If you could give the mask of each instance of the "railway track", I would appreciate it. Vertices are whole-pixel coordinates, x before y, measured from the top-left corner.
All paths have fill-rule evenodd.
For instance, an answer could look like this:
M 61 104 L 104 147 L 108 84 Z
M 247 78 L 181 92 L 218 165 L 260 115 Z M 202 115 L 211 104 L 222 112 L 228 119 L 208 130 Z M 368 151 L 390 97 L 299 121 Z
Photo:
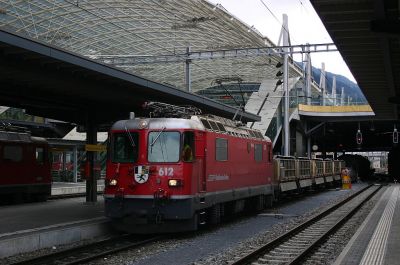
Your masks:
M 85 197 L 86 195 L 86 193 L 75 193 L 71 194 L 55 195 L 48 196 L 48 200 L 57 200 L 71 198 L 81 197 Z M 103 195 L 103 194 L 102 190 L 101 192 L 97 192 L 98 197 L 99 195 Z
M 26 260 L 13 263 L 9 265 L 51 265 L 49 264 L 65 265 L 80 264 L 106 256 L 115 253 L 125 250 L 137 248 L 149 243 L 156 241 L 163 238 L 162 236 L 150 237 L 141 237 L 129 235 L 120 236 L 93 243 L 94 244 L 85 245 L 68 249 Z
M 333 234 L 350 218 L 358 211 L 361 206 L 371 198 L 382 186 L 374 186 L 370 185 L 328 209 L 323 212 L 273 240 L 261 247 L 252 251 L 241 258 L 231 263 L 231 265 L 258 264 L 300 264 L 324 242 L 329 236 Z

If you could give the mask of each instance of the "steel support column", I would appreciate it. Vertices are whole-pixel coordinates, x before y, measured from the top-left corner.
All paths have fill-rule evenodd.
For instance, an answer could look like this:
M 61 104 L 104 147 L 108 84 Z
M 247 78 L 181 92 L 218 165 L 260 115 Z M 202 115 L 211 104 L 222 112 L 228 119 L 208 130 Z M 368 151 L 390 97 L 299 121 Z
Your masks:
M 306 151 L 307 149 L 307 156 L 310 160 L 311 158 L 311 135 L 309 135 L 306 133 L 308 129 L 309 125 L 307 121 L 305 121 L 304 126 L 304 133 L 307 141 L 306 145 L 307 143 Z
M 78 163 L 78 156 L 77 154 L 78 152 L 76 144 L 73 149 L 73 182 L 77 183 Z
M 289 91 L 288 76 L 289 72 L 288 65 L 288 54 L 289 50 L 287 47 L 291 44 L 289 43 L 288 20 L 288 16 L 285 14 L 283 14 L 283 26 L 282 30 L 283 38 L 283 46 L 287 46 L 284 49 L 285 52 L 283 56 L 284 60 L 283 61 L 283 68 L 284 76 L 283 80 L 284 90 L 285 95 L 284 96 L 284 155 L 289 157 L 290 153 L 290 144 L 289 140 L 290 135 L 289 118 Z
M 96 176 L 94 171 L 95 159 L 95 154 L 97 153 L 90 151 L 86 151 L 86 155 L 87 163 L 89 163 L 89 171 L 88 178 L 86 181 L 86 202 L 96 202 L 97 200 L 97 181 Z M 89 115 L 88 121 L 86 127 L 87 140 L 87 144 L 97 144 L 97 129 L 95 123 L 90 119 L 93 118 Z

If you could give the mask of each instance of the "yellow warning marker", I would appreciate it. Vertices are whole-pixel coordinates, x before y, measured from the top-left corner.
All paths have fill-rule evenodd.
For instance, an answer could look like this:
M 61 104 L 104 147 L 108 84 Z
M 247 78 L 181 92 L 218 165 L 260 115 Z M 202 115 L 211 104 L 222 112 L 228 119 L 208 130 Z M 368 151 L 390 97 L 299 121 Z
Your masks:
M 87 144 L 86 144 L 85 147 L 85 151 L 99 152 L 103 152 L 106 151 L 106 146 L 104 145 Z
M 349 170 L 347 168 L 343 168 L 345 169 L 342 169 L 341 173 L 342 177 L 342 189 L 351 189 L 352 187 L 351 179 L 349 175 Z

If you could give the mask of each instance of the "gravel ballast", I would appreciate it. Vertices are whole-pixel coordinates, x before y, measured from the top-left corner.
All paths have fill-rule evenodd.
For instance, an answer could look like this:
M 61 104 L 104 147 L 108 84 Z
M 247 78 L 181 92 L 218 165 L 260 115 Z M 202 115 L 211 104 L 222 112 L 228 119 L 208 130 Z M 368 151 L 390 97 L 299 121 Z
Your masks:
M 143 247 L 139 250 L 127 251 L 99 260 L 89 263 L 92 264 L 127 264 L 131 265 L 172 264 L 190 264 L 197 265 L 226 264 L 234 258 L 237 253 L 241 255 L 258 246 L 269 241 L 288 230 L 303 222 L 310 217 L 320 212 L 324 209 L 337 202 L 344 199 L 365 186 L 365 184 L 355 184 L 352 190 L 339 190 L 341 189 L 328 190 L 307 196 L 298 197 L 275 207 L 255 216 L 238 218 L 227 224 L 226 223 L 214 228 L 192 233 L 181 235 L 174 235 L 172 239 L 165 240 Z

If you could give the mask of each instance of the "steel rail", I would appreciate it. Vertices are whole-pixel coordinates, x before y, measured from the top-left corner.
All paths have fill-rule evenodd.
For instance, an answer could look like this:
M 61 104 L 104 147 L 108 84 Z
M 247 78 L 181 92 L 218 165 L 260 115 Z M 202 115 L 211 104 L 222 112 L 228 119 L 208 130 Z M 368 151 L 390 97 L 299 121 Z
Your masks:
M 317 239 L 310 245 L 301 253 L 288 264 L 298 264 L 302 260 L 309 254 L 320 244 L 328 237 L 331 235 L 340 228 L 344 224 L 368 201 L 383 187 L 381 186 L 380 186 L 355 207 L 347 214 L 342 218 L 327 231 Z
M 96 259 L 131 248 L 136 248 L 163 238 L 163 236 L 159 236 L 137 240 L 131 235 L 122 235 L 90 244 L 76 247 L 41 256 L 9 264 L 12 265 L 33 265 L 56 264 L 71 265 L 84 263 Z
M 50 195 L 47 200 L 58 200 L 70 198 L 83 197 L 87 196 L 85 192 L 82 193 L 74 193 L 66 194 L 54 195 Z M 99 191 L 98 190 L 97 195 L 102 195 L 104 194 L 103 191 Z
M 230 264 L 233 265 L 239 265 L 250 264 L 250 263 L 263 255 L 268 251 L 274 248 L 287 241 L 291 238 L 312 225 L 317 222 L 348 202 L 373 186 L 374 185 L 368 185 L 368 186 L 353 194 L 347 198 L 332 206 L 326 210 L 304 222 L 287 232 L 281 235 L 259 248 L 244 256 Z M 299 264 L 299 260 L 300 260 L 310 252 L 302 253 L 294 258 L 294 259 L 286 264 Z M 313 247 L 308 248 L 308 252 L 309 251 L 324 239 L 319 238 L 312 243 Z M 363 203 L 376 193 L 381 187 L 379 188 L 370 195 L 369 195 L 367 199 L 362 202 Z M 359 209 L 363 205 L 359 205 L 355 208 Z M 334 231 L 334 228 L 330 227 L 329 231 Z M 338 222 L 342 223 L 345 221 L 344 219 Z

